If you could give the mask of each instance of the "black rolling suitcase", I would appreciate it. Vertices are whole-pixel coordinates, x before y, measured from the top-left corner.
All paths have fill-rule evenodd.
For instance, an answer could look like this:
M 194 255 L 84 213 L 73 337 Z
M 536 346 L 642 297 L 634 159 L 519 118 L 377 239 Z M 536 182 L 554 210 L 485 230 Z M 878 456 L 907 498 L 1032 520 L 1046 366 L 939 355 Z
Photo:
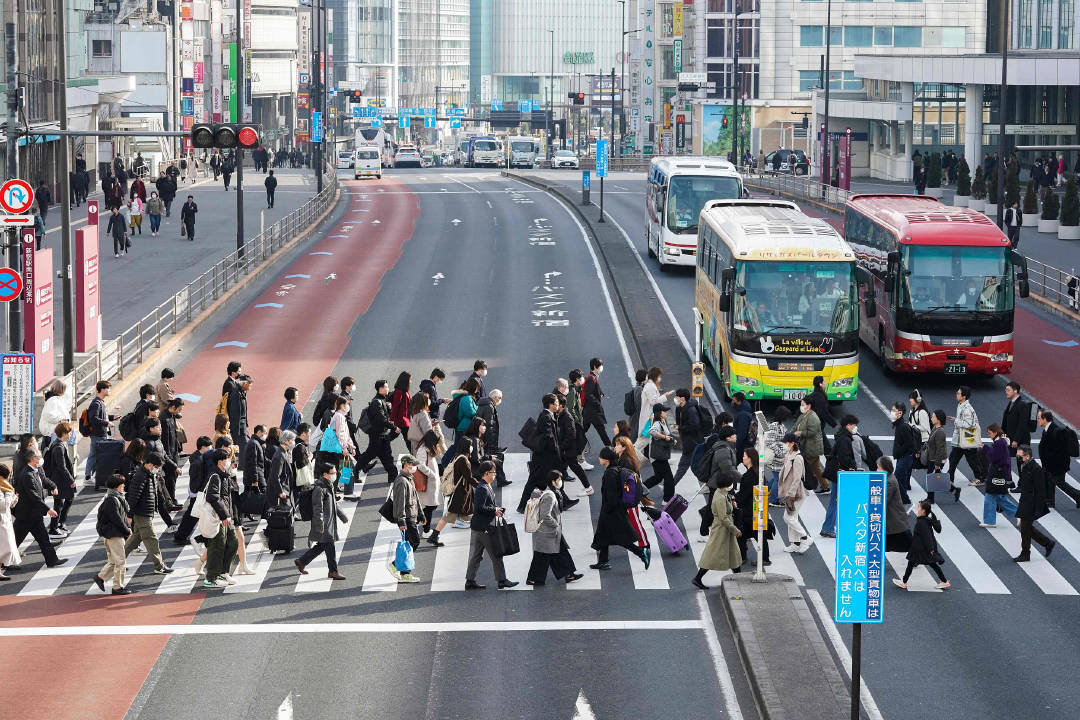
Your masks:
M 126 443 L 121 439 L 104 439 L 98 441 L 95 452 L 95 488 L 99 491 L 107 491 L 107 481 L 109 477 L 117 472 L 124 449 Z
M 267 527 L 266 534 L 268 547 L 271 552 L 278 552 L 291 553 L 294 549 L 295 537 L 293 513 L 291 509 L 283 505 L 270 509 L 267 515 Z

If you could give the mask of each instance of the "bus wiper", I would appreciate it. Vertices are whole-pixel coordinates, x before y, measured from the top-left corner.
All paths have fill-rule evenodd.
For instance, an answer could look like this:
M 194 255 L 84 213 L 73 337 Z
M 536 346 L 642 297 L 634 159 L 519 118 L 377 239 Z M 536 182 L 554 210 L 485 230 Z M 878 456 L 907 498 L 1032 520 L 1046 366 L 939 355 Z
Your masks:
M 924 310 L 916 310 L 916 314 L 928 314 L 936 311 L 945 310 L 968 310 L 967 306 L 959 305 L 939 305 L 937 306 L 932 306 Z
M 775 325 L 765 329 L 761 332 L 771 332 L 779 329 L 783 329 L 800 330 L 809 331 L 809 328 L 801 325 Z

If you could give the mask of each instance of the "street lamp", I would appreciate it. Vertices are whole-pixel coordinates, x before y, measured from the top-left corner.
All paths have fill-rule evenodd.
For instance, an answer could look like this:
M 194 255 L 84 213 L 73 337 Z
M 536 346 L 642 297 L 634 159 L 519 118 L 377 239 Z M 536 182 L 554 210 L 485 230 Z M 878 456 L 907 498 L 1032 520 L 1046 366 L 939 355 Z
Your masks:
M 553 90 L 554 68 L 554 28 L 547 31 L 550 35 L 551 49 L 551 73 L 549 76 L 548 101 L 548 111 L 545 117 L 545 133 L 547 140 L 547 146 L 546 155 L 549 160 L 552 155 L 553 146 L 550 128 L 553 110 Z
M 1006 134 L 1007 64 L 1008 55 L 1010 12 L 1011 3 L 1002 2 L 1001 7 L 1001 23 L 1002 27 L 1001 44 L 1001 74 L 999 94 L 999 171 L 998 185 L 999 197 L 994 199 L 997 204 L 997 213 L 996 220 L 999 227 L 1004 227 L 1003 222 L 1005 198 L 1005 181 L 1008 164 L 1006 160 Z M 970 107 L 966 111 L 971 112 Z

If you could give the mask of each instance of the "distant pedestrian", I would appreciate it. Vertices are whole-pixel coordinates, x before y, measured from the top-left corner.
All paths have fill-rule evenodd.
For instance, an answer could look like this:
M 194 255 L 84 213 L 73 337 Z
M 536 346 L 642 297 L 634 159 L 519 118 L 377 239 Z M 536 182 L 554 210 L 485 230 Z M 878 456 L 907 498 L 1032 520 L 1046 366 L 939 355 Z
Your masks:
M 20 565 L 22 560 L 15 537 L 14 520 L 12 513 L 12 508 L 17 502 L 14 487 L 11 483 L 11 469 L 5 464 L 0 463 L 0 582 L 11 579 L 1 571 L 6 567 L 16 567 Z
M 641 395 L 641 404 L 637 419 L 637 427 L 639 435 L 635 440 L 635 449 L 640 456 L 651 441 L 645 427 L 652 417 L 654 412 L 653 408 L 657 404 L 666 404 L 674 390 L 664 392 L 660 391 L 663 375 L 663 371 L 658 367 L 651 367 L 647 372 Z
M 164 205 L 165 215 L 167 217 L 171 216 L 171 204 L 175 198 L 177 187 L 174 180 L 166 173 L 162 171 L 155 183 L 158 193 L 161 198 Z
M 127 496 L 132 522 L 132 533 L 125 543 L 124 550 L 125 556 L 135 550 L 140 544 L 144 545 L 148 556 L 153 560 L 154 574 L 169 574 L 173 570 L 165 562 L 161 554 L 158 539 L 152 523 L 153 518 L 157 513 L 160 500 L 159 472 L 164 463 L 163 457 L 155 452 L 146 454 L 141 465 L 128 482 Z
M 948 419 L 953 421 L 952 447 L 948 457 L 948 471 L 955 501 L 959 502 L 960 488 L 955 487 L 955 476 L 960 460 L 966 458 L 975 480 L 983 476 L 980 456 L 978 450 L 981 446 L 980 427 L 977 415 L 970 401 L 971 389 L 967 386 L 961 386 L 956 390 L 957 407 L 956 416 Z
M 186 201 L 182 207 L 181 211 L 182 235 L 186 236 L 190 241 L 194 241 L 195 237 L 195 217 L 198 211 L 198 207 L 194 200 L 192 195 L 188 195 Z
M 595 430 L 603 446 L 609 446 L 611 442 L 608 436 L 606 428 L 607 421 L 602 402 L 604 395 L 599 382 L 604 367 L 602 358 L 595 357 L 590 360 L 590 372 L 585 378 L 582 390 L 584 395 L 582 414 L 583 425 L 586 432 L 591 428 Z
M 934 514 L 930 501 L 923 499 L 916 507 L 916 520 L 910 549 L 906 556 L 908 561 L 903 578 L 893 578 L 893 584 L 902 589 L 908 589 L 907 583 L 914 569 L 920 565 L 927 565 L 938 578 L 939 582 L 935 587 L 939 589 L 947 589 L 951 586 L 941 568 L 944 559 L 939 550 L 935 534 L 941 532 L 941 524 Z
M 45 452 L 48 456 L 47 475 L 50 481 L 56 486 L 57 492 L 53 499 L 57 516 L 52 518 L 49 529 L 51 536 L 57 536 L 58 531 L 66 535 L 70 532 L 66 525 L 66 520 L 76 493 L 76 481 L 74 473 L 74 464 L 67 448 L 73 429 L 71 424 L 65 420 L 56 425 L 53 433 L 55 437 Z
M 366 411 L 371 425 L 368 431 L 368 445 L 364 452 L 356 459 L 356 474 L 358 483 L 362 483 L 366 474 L 380 462 L 387 473 L 387 482 L 392 482 L 397 473 L 391 447 L 392 441 L 397 437 L 398 431 L 391 419 L 391 408 L 388 398 L 389 386 L 386 380 L 377 380 L 375 384 L 376 394 L 369 403 Z
M 287 387 L 284 393 L 285 403 L 282 412 L 281 420 L 279 426 L 282 431 L 291 431 L 295 432 L 302 421 L 302 416 L 296 405 L 298 393 L 298 389 L 294 387 Z
M 1042 437 L 1039 446 L 1039 459 L 1048 480 L 1047 506 L 1051 508 L 1055 507 L 1055 487 L 1063 492 L 1076 503 L 1076 507 L 1080 510 L 1080 492 L 1067 482 L 1066 478 L 1071 462 L 1071 448 L 1077 440 L 1073 430 L 1063 425 L 1050 410 L 1042 409 L 1039 413 L 1037 423 L 1042 430 Z
M 303 555 L 294 562 L 300 574 L 309 574 L 305 567 L 320 554 L 326 554 L 328 572 L 327 577 L 333 580 L 342 580 L 346 578 L 338 572 L 335 544 L 340 538 L 337 522 L 348 523 L 348 518 L 337 504 L 336 494 L 337 468 L 327 463 L 320 463 L 315 469 L 315 480 L 311 493 L 312 516 L 308 539 L 313 544 Z
M 126 595 L 135 592 L 126 587 L 126 561 L 125 542 L 133 535 L 129 518 L 130 510 L 125 494 L 126 479 L 117 473 L 107 480 L 108 493 L 98 508 L 96 526 L 97 534 L 103 539 L 107 557 L 107 563 L 94 578 L 95 585 L 104 593 L 106 581 L 112 580 L 111 595 Z
M 221 170 L 222 174 L 225 191 L 228 191 L 231 183 L 231 178 L 235 168 L 234 162 L 231 156 L 224 158 Z
M 273 170 L 269 170 L 268 174 L 264 181 L 264 185 L 266 189 L 268 208 L 273 208 L 275 192 L 278 184 L 278 181 L 274 174 Z
M 1020 231 L 1023 221 L 1023 214 L 1019 206 L 1019 202 L 1017 201 L 1005 210 L 1004 221 L 1009 241 L 1011 245 L 1014 249 L 1018 247 L 1020 240 Z
M 38 206 L 34 205 L 31 211 L 33 218 L 33 225 L 36 242 L 36 250 L 42 250 L 46 232 L 45 228 L 44 219 Z
M 805 553 L 813 543 L 813 538 L 800 519 L 800 510 L 807 496 L 805 485 L 806 471 L 804 459 L 800 451 L 798 438 L 792 433 L 788 433 L 782 439 L 784 454 L 782 458 L 782 467 L 778 475 L 778 495 L 784 508 L 784 517 L 789 543 L 784 549 L 787 552 Z
M 911 547 L 912 535 L 908 513 L 908 504 L 903 501 L 900 494 L 900 487 L 893 473 L 894 466 L 891 459 L 887 456 L 883 456 L 877 460 L 876 469 L 886 474 L 886 537 L 885 550 L 891 552 L 908 552 Z
M 986 429 L 991 441 L 988 445 L 984 444 L 980 449 L 985 473 L 982 479 L 986 488 L 983 505 L 983 517 L 979 527 L 996 527 L 996 513 L 1001 512 L 1011 519 L 1016 517 L 1017 506 L 1008 493 L 1011 483 L 1012 454 L 1009 447 L 1009 440 L 999 424 L 993 423 Z
M 418 461 L 414 456 L 407 454 L 401 457 L 400 462 L 401 469 L 393 482 L 390 495 L 393 502 L 393 515 L 401 535 L 412 546 L 413 552 L 418 548 L 420 541 L 419 525 L 423 524 L 424 513 L 421 507 L 413 477 Z M 409 571 L 391 566 L 391 572 L 399 583 L 415 583 L 421 581 Z
M 222 159 L 220 153 L 215 153 L 210 159 L 209 164 L 213 174 L 213 180 L 216 182 L 219 178 L 222 163 Z
M 650 564 L 650 550 L 643 544 L 635 527 L 639 523 L 631 515 L 636 515 L 636 502 L 632 508 L 624 501 L 624 483 L 638 484 L 638 473 L 632 468 L 637 466 L 633 458 L 627 457 L 624 462 L 614 448 L 605 446 L 598 454 L 598 462 L 605 469 L 601 484 L 601 505 L 591 546 L 597 553 L 597 563 L 590 565 L 591 570 L 610 570 L 609 553 L 610 546 L 621 546 L 641 560 L 647 569 Z M 633 452 L 633 447 L 628 438 L 622 438 L 623 456 Z M 633 502 L 638 498 L 632 495 Z
M 110 214 L 105 233 L 113 237 L 114 257 L 117 258 L 126 253 L 126 235 L 127 229 L 123 217 L 119 212 L 119 208 L 113 207 Z
M 144 183 L 141 178 L 136 178 L 130 188 L 129 195 L 129 199 L 133 201 L 135 197 L 138 197 L 145 203 L 147 196 L 146 188 Z
M 163 200 L 156 191 L 152 191 L 148 199 L 146 205 L 146 210 L 149 217 L 151 236 L 157 236 L 165 209 Z
M 38 188 L 35 191 L 34 198 L 40 210 L 40 213 L 43 224 L 46 219 L 49 209 L 53 202 L 53 197 L 51 191 L 42 178 L 39 182 Z

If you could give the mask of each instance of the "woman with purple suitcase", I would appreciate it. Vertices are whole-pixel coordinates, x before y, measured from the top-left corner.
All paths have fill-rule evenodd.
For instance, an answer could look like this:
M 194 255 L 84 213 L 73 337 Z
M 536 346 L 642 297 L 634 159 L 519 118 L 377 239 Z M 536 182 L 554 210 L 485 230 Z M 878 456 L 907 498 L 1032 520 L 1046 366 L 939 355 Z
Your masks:
M 709 589 L 703 582 L 703 577 L 708 570 L 731 570 L 737 573 L 741 567 L 742 560 L 737 541 L 741 534 L 735 525 L 733 517 L 733 504 L 728 491 L 732 483 L 730 478 L 720 475 L 717 482 L 717 490 L 713 495 L 711 506 L 713 520 L 706 545 L 699 560 L 699 570 L 691 582 L 696 587 L 703 590 Z
M 628 507 L 624 501 L 623 492 L 623 479 L 636 478 L 636 473 L 621 463 L 619 454 L 610 447 L 605 447 L 600 450 L 598 458 L 605 470 L 601 485 L 601 506 L 591 547 L 598 552 L 598 562 L 589 566 L 593 570 L 608 570 L 612 567 L 609 561 L 609 548 L 614 545 L 623 547 L 642 560 L 647 569 L 650 563 L 649 549 L 639 545 L 639 535 L 632 524 L 630 514 L 635 508 Z M 622 457 L 629 463 L 633 459 L 624 448 Z M 629 439 L 624 438 L 619 442 L 629 444 Z M 633 450 L 630 444 L 629 453 Z

